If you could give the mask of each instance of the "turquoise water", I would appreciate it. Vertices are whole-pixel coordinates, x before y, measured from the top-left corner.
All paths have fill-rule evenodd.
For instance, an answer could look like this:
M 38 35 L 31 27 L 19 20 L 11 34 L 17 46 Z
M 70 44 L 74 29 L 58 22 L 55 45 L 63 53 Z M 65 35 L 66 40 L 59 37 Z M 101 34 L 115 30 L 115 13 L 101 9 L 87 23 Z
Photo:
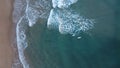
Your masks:
M 119 5 L 120 7 L 120 1 L 118 0 L 89 0 L 78 0 L 77 2 L 71 5 L 68 9 L 72 10 L 82 16 L 89 19 L 94 19 L 95 22 L 93 28 L 86 31 L 82 31 L 78 34 L 74 36 L 70 35 L 72 34 L 68 32 L 67 34 L 61 34 L 59 30 L 58 29 L 58 24 L 57 26 L 55 25 L 54 29 L 50 29 L 46 26 L 48 26 L 48 18 L 50 14 L 50 9 L 46 18 L 41 18 L 37 19 L 36 23 L 31 27 L 27 27 L 26 31 L 25 32 L 28 45 L 24 52 L 28 62 L 30 68 L 120 68 L 120 24 L 120 10 Z M 80 39 L 78 38 L 79 36 L 80 38 Z

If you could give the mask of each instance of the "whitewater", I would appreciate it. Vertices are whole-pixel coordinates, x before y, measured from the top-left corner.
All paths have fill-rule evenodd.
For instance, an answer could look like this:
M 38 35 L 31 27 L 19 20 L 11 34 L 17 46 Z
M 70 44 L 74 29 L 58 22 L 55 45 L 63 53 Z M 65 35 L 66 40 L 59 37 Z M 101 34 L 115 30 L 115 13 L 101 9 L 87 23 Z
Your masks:
M 95 21 L 94 23 L 94 19 L 89 19 L 85 17 L 80 15 L 80 14 L 73 10 L 74 9 L 69 8 L 70 6 L 75 4 L 75 2 L 76 4 L 78 0 L 52 0 L 53 8 L 50 12 L 49 18 L 48 19 L 47 26 L 49 29 L 53 29 L 57 30 L 62 34 L 71 34 L 73 36 L 80 34 L 80 32 L 83 32 L 88 31 L 88 30 L 93 28 Z
M 16 23 L 17 23 L 16 30 L 17 45 L 19 58 L 20 62 L 15 62 L 13 66 L 13 68 L 15 68 L 21 64 L 22 64 L 22 67 L 25 68 L 30 68 L 30 67 L 27 61 L 26 60 L 24 53 L 24 51 L 28 46 L 26 38 L 26 34 L 25 34 L 27 27 L 30 27 L 34 25 L 37 20 L 37 19 L 42 18 L 47 18 L 48 16 L 49 10 L 50 12 L 50 7 L 51 7 L 49 3 L 50 3 L 49 1 L 45 0 L 34 0 L 36 1 L 28 0 L 15 0 L 14 5 L 13 18 L 13 22 Z
M 24 55 L 24 51 L 28 46 L 26 39 L 26 35 L 25 32 L 27 28 L 27 27 L 31 27 L 35 25 L 33 24 L 36 24 L 37 20 L 39 20 L 39 18 L 46 19 L 48 19 L 47 25 L 48 29 L 58 30 L 61 34 L 71 34 L 73 36 L 78 35 L 82 30 L 83 32 L 93 28 L 94 24 L 94 19 L 89 19 L 83 16 L 82 16 L 73 10 L 69 8 L 70 6 L 75 4 L 79 0 L 15 0 L 14 8 L 15 8 L 13 17 L 14 15 L 13 19 L 14 17 L 14 22 L 17 23 L 16 31 L 17 41 L 18 52 L 20 63 L 22 64 L 23 68 L 30 68 L 30 67 Z

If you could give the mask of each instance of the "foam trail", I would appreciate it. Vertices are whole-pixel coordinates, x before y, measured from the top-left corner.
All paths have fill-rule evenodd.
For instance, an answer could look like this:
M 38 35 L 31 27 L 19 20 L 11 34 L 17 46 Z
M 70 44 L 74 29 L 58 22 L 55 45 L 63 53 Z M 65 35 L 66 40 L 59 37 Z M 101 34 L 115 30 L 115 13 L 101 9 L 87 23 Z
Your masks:
M 78 0 L 52 0 L 53 6 L 55 9 L 56 7 L 63 8 L 67 8 L 72 4 L 76 3 Z
M 16 30 L 17 40 L 17 44 L 18 50 L 19 58 L 23 66 L 23 68 L 29 68 L 29 65 L 26 60 L 24 55 L 24 51 L 27 46 L 28 45 L 26 41 L 25 28 L 24 28 L 27 24 L 25 17 L 24 16 L 22 17 L 21 18 L 17 24 Z

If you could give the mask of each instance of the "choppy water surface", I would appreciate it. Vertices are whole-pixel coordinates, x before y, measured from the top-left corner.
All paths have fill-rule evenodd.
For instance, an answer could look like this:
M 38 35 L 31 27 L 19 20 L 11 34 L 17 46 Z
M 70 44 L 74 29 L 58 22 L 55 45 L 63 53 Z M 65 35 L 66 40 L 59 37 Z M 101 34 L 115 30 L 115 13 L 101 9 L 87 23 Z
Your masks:
M 120 23 L 119 25 L 120 19 L 120 8 L 117 6 L 120 6 L 120 1 L 118 0 L 111 1 L 111 0 L 81 0 L 15 0 L 13 18 L 14 18 L 14 22 L 17 23 L 16 31 L 17 37 L 17 44 L 18 48 L 19 58 L 23 67 L 24 68 L 120 68 L 120 63 L 119 65 L 120 57 L 120 52 L 119 54 L 120 46 L 120 33 L 119 28 L 120 30 Z

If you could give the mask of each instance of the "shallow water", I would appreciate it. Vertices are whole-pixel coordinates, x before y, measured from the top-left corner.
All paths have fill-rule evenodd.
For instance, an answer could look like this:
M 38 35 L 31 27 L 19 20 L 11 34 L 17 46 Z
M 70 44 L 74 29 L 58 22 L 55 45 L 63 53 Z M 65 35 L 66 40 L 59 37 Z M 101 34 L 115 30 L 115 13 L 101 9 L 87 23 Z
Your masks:
M 120 68 L 120 63 L 119 65 L 120 57 L 120 33 L 119 28 L 120 30 L 120 23 L 119 25 L 120 19 L 120 8 L 117 6 L 120 6 L 120 1 L 118 0 L 113 0 L 115 1 L 109 0 L 90 0 L 92 1 L 86 0 L 78 0 L 76 3 L 72 4 L 68 7 L 67 6 L 67 12 L 70 12 L 70 14 L 72 16 L 66 15 L 66 7 L 62 7 L 62 12 L 61 11 L 61 7 L 58 6 L 57 8 L 52 8 L 52 1 L 46 0 L 38 0 L 40 1 L 36 0 L 35 1 L 31 0 L 29 1 L 30 8 L 31 8 L 35 9 L 30 12 L 29 10 L 26 10 L 24 16 L 28 19 L 25 27 L 28 27 L 25 29 L 26 41 L 28 46 L 24 51 L 25 55 L 24 55 L 26 58 L 30 68 Z M 82 19 L 90 19 L 88 20 L 94 19 L 94 23 L 91 24 L 93 25 L 89 27 L 90 24 L 83 20 L 86 24 L 87 24 L 88 28 L 87 30 L 80 30 L 79 28 L 85 26 L 87 26 L 83 24 L 78 27 L 78 28 L 72 29 L 72 28 L 77 26 L 66 26 L 67 28 L 62 29 L 64 30 L 66 29 L 65 34 L 61 32 L 59 28 L 61 23 L 67 25 L 69 25 L 70 24 L 72 20 L 77 20 L 76 17 L 71 17 L 75 15 L 79 17 L 79 16 L 84 18 Z M 48 28 L 48 21 L 49 17 L 50 13 L 51 15 L 50 10 L 54 9 L 60 14 L 54 13 L 57 15 L 54 17 L 50 18 L 53 21 L 49 22 L 50 24 L 50 28 Z M 64 22 L 60 22 L 58 18 L 62 19 L 63 21 Z M 79 32 L 75 33 L 73 32 L 78 29 Z M 72 21 L 75 22 L 71 25 L 76 25 L 76 21 Z M 40 4 L 35 5 L 36 1 Z M 42 9 L 45 8 L 42 12 L 41 8 Z M 65 22 L 67 19 L 67 24 Z M 70 0 L 66 0 L 66 2 Z M 34 10 L 38 10 L 36 11 L 34 12 Z M 54 18 L 59 17 L 56 19 Z M 68 11 L 69 8 L 70 11 Z

